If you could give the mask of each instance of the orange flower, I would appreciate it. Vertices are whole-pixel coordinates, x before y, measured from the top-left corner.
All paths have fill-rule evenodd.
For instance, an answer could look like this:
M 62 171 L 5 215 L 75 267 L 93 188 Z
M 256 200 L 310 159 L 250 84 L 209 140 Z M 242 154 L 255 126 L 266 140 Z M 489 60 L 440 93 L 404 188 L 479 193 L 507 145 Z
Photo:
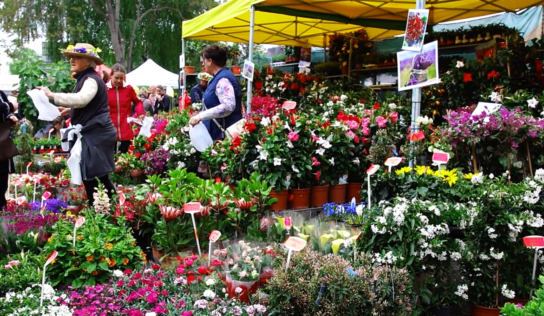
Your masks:
M 92 272 L 93 277 L 94 276 L 98 275 L 98 270 L 97 272 L 96 270 Z
M 147 265 L 146 254 L 142 251 L 141 251 L 141 255 L 143 259 L 145 265 L 146 263 Z
M 48 242 L 52 242 L 53 240 L 53 235 L 52 233 L 51 237 L 48 238 Z
M 127 265 L 129 263 L 129 259 L 128 258 L 124 258 L 123 265 Z
M 100 262 L 103 262 L 105 259 L 102 255 L 100 258 Z
M 77 236 L 77 238 L 79 241 L 83 240 L 83 236 L 79 235 L 81 236 Z
M 108 258 L 106 258 L 106 263 L 107 261 L 108 265 L 110 268 L 115 266 L 116 262 L 115 263 L 115 259 L 111 259 L 111 260 Z
M 109 243 L 107 243 L 105 249 L 107 250 L 111 250 L 113 248 L 113 244 Z
M 90 262 L 94 260 L 94 256 L 91 255 L 91 256 L 86 257 L 86 260 Z
M 71 250 L 72 254 L 75 255 L 75 250 Z
M 56 259 L 53 259 L 50 264 L 53 265 L 56 261 Z

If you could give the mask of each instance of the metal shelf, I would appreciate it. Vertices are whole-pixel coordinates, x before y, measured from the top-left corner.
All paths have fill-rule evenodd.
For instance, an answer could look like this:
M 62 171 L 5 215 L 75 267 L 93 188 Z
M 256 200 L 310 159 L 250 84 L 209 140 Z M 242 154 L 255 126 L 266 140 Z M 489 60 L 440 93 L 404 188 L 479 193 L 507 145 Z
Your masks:
M 397 68 L 396 64 L 395 66 L 388 66 L 372 68 L 354 69 L 350 71 L 352 72 L 373 72 L 385 70 L 396 70 Z

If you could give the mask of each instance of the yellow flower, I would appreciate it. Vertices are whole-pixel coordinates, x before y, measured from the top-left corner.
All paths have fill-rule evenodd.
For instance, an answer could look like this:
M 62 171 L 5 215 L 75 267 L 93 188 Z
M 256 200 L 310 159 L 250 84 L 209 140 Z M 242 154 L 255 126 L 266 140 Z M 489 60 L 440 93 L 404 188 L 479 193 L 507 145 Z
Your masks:
M 67 234 L 66 237 L 66 239 L 72 239 L 72 236 L 69 234 Z
M 470 173 L 464 175 L 464 179 L 471 180 L 473 177 L 478 175 L 480 173 L 474 173 L 476 174 Z
M 458 179 L 457 173 L 457 169 L 454 169 L 450 170 L 439 170 L 436 172 L 435 173 L 436 176 L 443 179 L 444 181 L 448 183 L 450 187 L 454 184 L 455 184 Z
M 52 260 L 50 264 L 52 265 L 56 262 L 56 258 Z
M 129 263 L 129 259 L 128 258 L 124 258 L 123 265 L 127 265 Z
M 87 257 L 86 256 L 86 260 L 90 262 L 94 260 L 94 256 L 92 255 Z
M 106 250 L 111 250 L 113 248 L 113 244 L 109 243 L 107 243 L 105 247 Z
M 401 175 L 405 173 L 410 173 L 412 170 L 412 168 L 408 167 L 404 167 L 398 170 L 395 170 L 396 175 Z
M 53 237 L 52 235 L 49 239 L 48 237 L 48 242 L 52 242 L 53 241 Z
M 95 53 L 97 53 L 97 54 L 102 52 L 100 48 L 96 47 L 95 49 Z
M 424 174 L 433 175 L 434 173 L 432 169 L 430 167 L 426 166 L 416 166 L 415 169 L 418 175 L 420 175 L 420 176 Z
M 80 241 L 83 240 L 83 236 L 79 235 L 78 237 L 77 235 L 77 239 Z
M 69 45 L 66 49 L 66 51 L 72 51 L 74 49 L 74 45 Z
M 76 216 L 69 211 L 65 214 L 70 217 L 74 217 Z
M 141 255 L 143 259 L 144 264 L 147 264 L 146 254 L 142 251 L 141 250 Z
M 116 262 L 115 259 L 111 259 L 111 260 L 108 258 L 106 258 L 106 263 L 107 261 L 108 265 L 110 268 L 115 266 Z

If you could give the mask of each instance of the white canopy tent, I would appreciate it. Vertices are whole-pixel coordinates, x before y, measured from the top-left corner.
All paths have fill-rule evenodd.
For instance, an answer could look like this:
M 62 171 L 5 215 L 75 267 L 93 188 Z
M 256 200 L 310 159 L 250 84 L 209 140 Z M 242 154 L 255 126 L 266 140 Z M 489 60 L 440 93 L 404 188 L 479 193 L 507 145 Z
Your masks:
M 172 86 L 176 87 L 179 85 L 178 81 L 179 79 L 178 74 L 169 71 L 163 68 L 156 63 L 152 59 L 148 59 L 147 61 L 131 72 L 126 75 L 126 82 L 133 86 L 148 86 L 153 85 Z
M 19 76 L 17 75 L 0 75 L 0 90 L 5 91 L 11 91 L 17 89 L 18 89 L 19 80 Z

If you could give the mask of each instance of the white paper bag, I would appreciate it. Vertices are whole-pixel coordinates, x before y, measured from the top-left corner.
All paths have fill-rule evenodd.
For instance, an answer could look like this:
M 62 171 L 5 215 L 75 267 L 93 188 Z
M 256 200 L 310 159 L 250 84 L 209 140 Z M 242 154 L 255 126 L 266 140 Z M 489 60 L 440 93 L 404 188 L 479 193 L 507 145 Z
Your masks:
M 31 98 L 35 106 L 39 112 L 38 120 L 46 121 L 52 121 L 59 116 L 60 116 L 60 112 L 57 107 L 50 103 L 48 98 L 43 90 L 34 89 L 26 93 L 31 97 Z

